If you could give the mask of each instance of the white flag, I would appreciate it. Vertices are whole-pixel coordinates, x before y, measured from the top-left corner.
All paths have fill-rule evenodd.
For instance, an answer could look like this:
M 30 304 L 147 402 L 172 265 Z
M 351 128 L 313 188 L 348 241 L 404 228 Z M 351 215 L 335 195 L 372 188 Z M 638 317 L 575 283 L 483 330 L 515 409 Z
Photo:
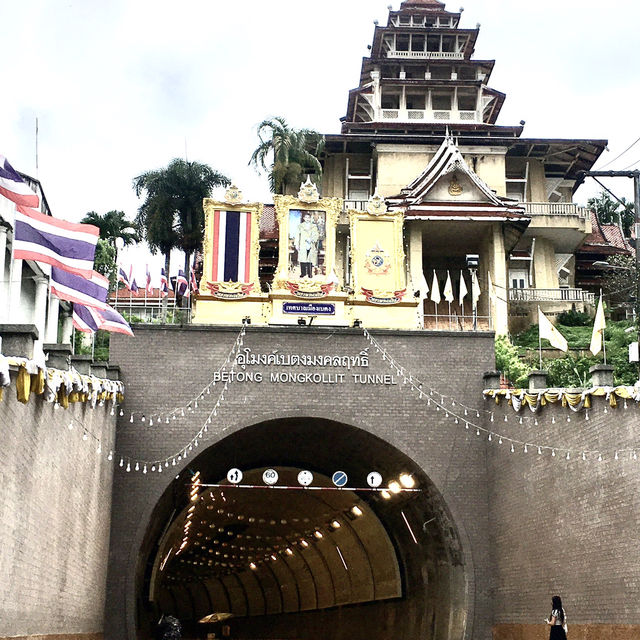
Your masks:
M 423 271 L 421 271 L 420 276 L 419 290 L 420 294 L 420 299 L 423 300 L 427 299 L 429 292 L 429 288 Z
M 459 304 L 462 306 L 464 299 L 466 296 L 468 292 L 465 281 L 464 279 L 462 269 L 460 272 L 459 301 Z
M 603 305 L 602 296 L 601 294 L 596 314 L 593 330 L 590 346 L 591 353 L 595 356 L 602 350 L 604 330 L 606 326 Z
M 439 304 L 441 301 L 441 297 L 440 293 L 439 286 L 435 270 L 433 270 L 433 278 L 430 298 L 435 304 Z
M 476 271 L 472 271 L 472 300 L 474 305 L 477 305 L 479 299 L 481 294 L 481 291 Z
M 453 292 L 452 283 L 449 271 L 447 271 L 447 278 L 444 289 L 444 299 L 449 303 L 454 302 L 454 296 Z
M 541 339 L 545 339 L 549 341 L 551 345 L 560 350 L 566 352 L 568 349 L 568 345 L 567 341 L 558 330 L 550 321 L 538 307 L 539 315 L 539 334 Z
M 490 300 L 495 304 L 497 301 L 497 294 L 491 278 L 490 272 L 488 272 L 488 291 Z

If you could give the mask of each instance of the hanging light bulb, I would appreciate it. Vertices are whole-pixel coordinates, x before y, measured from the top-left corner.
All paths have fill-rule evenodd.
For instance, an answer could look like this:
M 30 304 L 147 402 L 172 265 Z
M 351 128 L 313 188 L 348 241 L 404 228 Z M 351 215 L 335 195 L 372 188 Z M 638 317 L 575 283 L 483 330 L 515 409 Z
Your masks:
M 129 422 L 132 423 L 134 422 L 133 413 L 130 415 L 130 419 Z
M 184 407 L 183 409 L 182 407 L 181 412 L 181 416 L 184 417 L 185 417 Z
M 566 458 L 566 460 L 570 460 L 570 453 L 571 452 L 567 451 Z
M 571 421 L 571 420 L 570 416 L 567 416 L 567 422 L 570 423 Z
M 510 450 L 512 454 L 513 452 L 514 454 L 515 450 L 514 445 L 512 441 L 511 446 Z
M 555 416 L 553 416 L 552 419 L 552 424 L 555 424 L 556 420 L 555 421 Z
M 107 458 L 109 461 L 113 460 L 113 453 L 114 452 L 110 451 Z
M 154 418 L 150 417 L 149 424 L 151 426 L 153 426 L 154 422 L 153 424 L 153 419 Z
M 552 457 L 555 457 L 556 455 L 555 449 L 552 449 Z
M 542 454 L 542 450 L 540 446 L 538 446 L 538 454 L 540 455 Z
M 633 460 L 637 460 L 637 455 L 636 451 L 633 451 Z
M 120 467 L 123 467 L 124 465 L 124 461 L 122 457 L 121 458 L 119 464 Z
M 98 442 L 98 445 L 96 449 L 96 453 L 99 454 L 102 452 L 101 442 Z
M 586 455 L 584 451 L 582 454 L 582 459 L 583 461 L 586 460 Z
M 503 444 L 503 440 L 501 436 L 499 438 L 499 444 L 501 445 Z
M 88 435 L 86 431 L 83 434 L 83 438 L 82 436 L 83 441 L 87 441 L 88 437 Z
M 147 472 L 147 466 L 145 463 L 143 469 L 143 474 L 146 474 Z
M 124 411 L 121 409 L 120 408 L 119 415 L 121 417 L 125 416 L 124 415 Z
M 538 422 L 537 418 L 534 418 L 534 425 L 537 426 L 538 426 Z
M 602 461 L 602 456 L 600 452 L 598 456 L 598 461 Z
M 492 434 L 493 433 L 489 432 L 488 437 L 488 441 L 492 441 Z
M 136 472 L 139 471 L 140 467 L 139 466 L 139 462 L 137 461 L 135 465 L 134 469 Z
M 618 451 L 616 451 L 614 457 L 615 460 L 618 460 L 619 458 Z
M 588 411 L 586 411 L 585 414 L 585 420 L 590 420 Z
M 508 422 L 508 419 L 506 413 L 504 417 L 504 422 Z
M 495 414 L 491 413 L 490 421 L 493 422 L 494 422 L 494 415 Z
M 524 446 L 524 453 L 528 453 L 528 447 L 526 443 Z
M 128 462 L 126 468 L 126 472 L 130 472 L 131 471 L 131 467 L 130 462 Z
M 480 431 L 478 427 L 476 430 L 476 435 L 479 436 L 480 436 Z

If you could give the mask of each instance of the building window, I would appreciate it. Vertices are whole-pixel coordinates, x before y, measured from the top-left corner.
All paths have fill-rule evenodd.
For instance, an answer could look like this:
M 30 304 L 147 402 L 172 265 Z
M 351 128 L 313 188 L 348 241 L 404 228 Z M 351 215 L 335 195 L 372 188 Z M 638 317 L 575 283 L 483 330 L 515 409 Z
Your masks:
M 412 110 L 424 110 L 426 105 L 426 94 L 406 94 L 406 108 Z
M 434 94 L 432 97 L 432 102 L 433 110 L 440 110 L 447 111 L 451 110 L 452 100 L 452 95 L 450 94 L 440 93 L 442 94 Z
M 450 80 L 452 72 L 452 67 L 447 65 L 432 65 L 431 69 L 432 79 L 446 80 Z
M 425 35 L 413 35 L 411 38 L 411 51 L 418 52 L 425 52 Z
M 396 37 L 396 51 L 409 51 L 410 37 L 408 34 L 398 34 Z
M 476 102 L 477 96 L 474 94 L 467 94 L 459 92 L 458 95 L 458 109 L 461 111 L 476 111 Z
M 442 36 L 442 52 L 455 52 L 455 38 L 452 36 Z
M 382 109 L 400 109 L 400 95 L 396 94 L 383 93 L 381 101 L 381 105 Z
M 427 50 L 431 52 L 436 52 L 440 51 L 440 36 L 427 36 Z

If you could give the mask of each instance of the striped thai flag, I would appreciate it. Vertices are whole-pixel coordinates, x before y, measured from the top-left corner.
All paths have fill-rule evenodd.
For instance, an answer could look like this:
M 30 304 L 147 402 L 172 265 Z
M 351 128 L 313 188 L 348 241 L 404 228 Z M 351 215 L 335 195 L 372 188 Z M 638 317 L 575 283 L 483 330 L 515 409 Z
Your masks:
M 72 323 L 77 330 L 87 333 L 91 333 L 98 330 L 101 321 L 96 309 L 75 303 L 73 304 Z
M 149 295 L 153 293 L 153 290 L 151 284 L 151 276 L 149 270 L 148 263 L 146 266 L 146 291 Z
M 51 217 L 24 206 L 17 204 L 15 218 L 14 241 L 14 258 L 39 261 L 82 276 L 89 278 L 93 272 L 94 255 L 99 235 L 99 229 L 92 225 L 73 223 Z
M 198 286 L 194 269 L 195 268 L 191 267 L 190 272 L 190 287 L 192 292 L 197 292 L 198 290 Z
M 161 269 L 160 284 L 160 290 L 163 297 L 166 297 L 172 289 L 170 279 L 168 278 L 164 268 Z
M 211 277 L 213 282 L 249 282 L 250 276 L 251 213 L 247 212 L 227 211 L 215 211 L 213 229 L 213 261 Z
M 131 284 L 129 278 L 124 269 L 120 266 L 118 272 L 118 280 L 119 284 L 120 282 L 124 284 L 127 289 L 131 290 Z
M 100 329 L 110 332 L 122 333 L 133 337 L 134 335 L 127 321 L 114 309 L 108 306 L 106 309 L 98 309 L 79 304 L 74 302 L 73 307 L 72 321 L 75 328 L 84 332 L 94 332 Z
M 99 328 L 110 332 L 122 333 L 133 337 L 134 335 L 129 325 L 123 316 L 113 308 L 109 307 L 104 310 L 96 310 L 101 320 Z
M 0 155 L 0 194 L 10 200 L 17 205 L 29 207 L 38 207 L 40 203 L 38 195 L 30 188 L 20 175 L 16 172 L 3 155 Z
M 65 271 L 56 267 L 52 267 L 51 272 L 51 292 L 60 299 L 100 309 L 107 309 L 108 305 L 106 302 L 109 286 L 109 280 L 104 276 L 94 271 L 89 279 Z
M 176 280 L 176 291 L 179 295 L 184 296 L 188 295 L 189 286 L 183 270 L 181 269 L 178 273 Z

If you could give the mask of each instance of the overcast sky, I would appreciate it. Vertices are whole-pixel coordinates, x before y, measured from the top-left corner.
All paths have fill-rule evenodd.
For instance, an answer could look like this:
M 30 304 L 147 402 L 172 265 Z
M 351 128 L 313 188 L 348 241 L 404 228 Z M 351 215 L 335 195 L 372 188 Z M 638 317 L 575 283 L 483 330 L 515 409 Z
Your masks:
M 204 162 L 230 177 L 250 200 L 270 201 L 266 180 L 246 165 L 257 142 L 256 125 L 265 118 L 281 114 L 295 127 L 310 127 L 325 133 L 339 133 L 339 118 L 345 114 L 348 90 L 357 86 L 361 61 L 372 39 L 374 19 L 386 24 L 388 0 L 244 0 L 240 1 L 204 0 L 25 0 L 0 3 L 0 35 L 5 59 L 0 107 L 0 150 L 18 170 L 40 177 L 54 216 L 78 221 L 88 211 L 124 210 L 132 218 L 139 204 L 130 186 L 135 175 L 161 167 L 177 156 Z M 596 167 L 608 163 L 640 136 L 640 46 L 639 41 L 640 3 L 629 0 L 567 0 L 469 0 L 463 4 L 462 27 L 481 25 L 475 58 L 497 59 L 490 85 L 508 95 L 497 124 L 514 125 L 525 119 L 524 137 L 608 138 L 610 147 Z M 640 142 L 607 169 L 623 169 L 640 160 Z M 629 179 L 608 182 L 623 196 L 633 197 Z M 39 119 L 39 169 L 35 162 L 35 119 Z M 576 199 L 583 202 L 593 191 L 582 188 Z M 457 11 L 460 0 L 446 8 Z

